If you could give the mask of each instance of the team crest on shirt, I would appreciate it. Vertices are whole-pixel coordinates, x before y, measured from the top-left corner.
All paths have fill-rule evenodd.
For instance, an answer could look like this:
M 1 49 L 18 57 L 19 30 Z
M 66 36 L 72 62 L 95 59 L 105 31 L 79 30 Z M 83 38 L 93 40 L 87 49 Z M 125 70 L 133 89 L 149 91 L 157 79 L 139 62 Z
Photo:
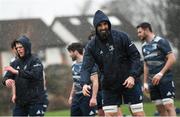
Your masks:
M 143 51 L 143 53 L 150 54 L 151 53 L 150 50 L 144 48 Z
M 80 73 L 81 69 L 81 65 L 74 65 L 72 69 L 74 75 L 78 75 Z
M 152 49 L 155 50 L 157 49 L 157 44 L 155 43 L 153 44 L 152 45 Z
M 143 53 L 147 53 L 148 52 L 144 47 L 143 52 Z

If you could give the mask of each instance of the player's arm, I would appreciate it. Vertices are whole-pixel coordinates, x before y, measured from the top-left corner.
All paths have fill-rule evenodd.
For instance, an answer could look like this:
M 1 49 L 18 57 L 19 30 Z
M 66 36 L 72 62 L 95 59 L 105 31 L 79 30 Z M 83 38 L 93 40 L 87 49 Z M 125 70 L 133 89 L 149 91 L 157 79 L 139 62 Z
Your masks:
M 171 69 L 172 65 L 175 63 L 176 59 L 174 53 L 173 53 L 169 43 L 167 40 L 163 39 L 162 39 L 158 42 L 158 46 L 160 50 L 160 51 L 166 55 L 166 62 L 164 66 L 159 72 L 160 73 L 158 73 L 153 77 L 152 81 L 153 85 L 158 85 L 160 80 L 166 72 L 170 69 Z
M 141 64 L 140 59 L 140 54 L 138 50 L 134 44 L 133 44 L 128 35 L 125 34 L 123 37 L 124 39 L 124 47 L 126 51 L 128 58 L 131 64 L 131 66 L 129 72 L 129 77 L 124 81 L 123 85 L 127 88 L 131 88 L 133 87 L 135 83 L 135 79 L 139 76 L 139 72 L 138 68 L 139 69 Z
M 90 80 L 91 78 L 92 86 L 92 96 L 90 102 L 90 104 L 88 105 L 93 106 L 97 105 L 97 96 L 99 84 L 98 83 L 98 74 L 93 74 L 95 75 L 91 75 Z
M 13 74 L 17 75 L 18 74 L 18 70 L 15 69 L 11 66 L 7 66 L 3 68 L 5 69 L 3 70 L 11 72 Z
M 80 78 L 82 85 L 89 84 L 90 82 L 90 78 L 94 64 L 95 64 L 95 62 L 94 58 L 92 54 L 92 49 L 91 51 L 92 47 L 90 45 L 89 47 L 89 43 L 85 48 L 83 59 L 83 62 L 81 70 L 81 80 Z
M 165 74 L 167 70 L 168 72 L 169 68 L 170 70 L 172 66 L 176 61 L 176 59 L 174 53 L 170 52 L 172 53 L 170 53 L 166 56 L 167 60 L 165 66 L 163 68 L 160 72 L 160 73 Z
M 73 82 L 72 87 L 68 101 L 69 104 L 71 105 L 74 93 L 75 93 L 74 83 Z
M 130 36 L 125 36 L 125 40 L 126 39 L 124 47 L 126 50 L 128 58 L 128 60 L 131 64 L 131 66 L 129 70 L 129 76 L 130 76 L 135 79 L 138 78 L 139 74 L 140 74 L 139 71 L 140 73 L 139 68 L 141 67 L 140 54 L 137 48 L 134 43 L 133 43 L 129 37 Z
M 173 52 L 169 42 L 165 39 L 163 41 L 163 39 L 159 41 L 158 44 L 160 46 L 158 46 L 162 53 L 164 53 L 166 56 L 166 62 L 164 66 L 161 70 L 160 73 L 162 73 L 163 76 L 170 68 L 171 70 L 172 65 L 176 62 L 176 58 Z
M 166 56 L 167 60 L 165 65 L 161 70 L 161 71 L 154 76 L 152 82 L 154 85 L 158 85 L 160 80 L 166 72 L 170 69 L 171 69 L 172 65 L 175 63 L 176 59 L 174 53 L 170 52 L 172 53 L 170 53 Z
M 11 100 L 14 104 L 15 103 L 16 97 L 16 91 L 15 82 L 13 82 L 12 87 L 12 96 Z
M 143 87 L 145 92 L 148 92 L 148 85 L 147 81 L 148 77 L 148 70 L 146 62 L 144 62 L 143 72 L 144 70 L 143 78 L 144 76 L 143 81 Z
M 13 66 L 14 68 L 14 62 L 9 65 L 11 66 L 8 66 L 4 67 L 5 74 L 4 75 L 2 81 L 3 85 L 4 85 L 9 88 L 11 88 L 13 83 L 14 83 L 15 74 L 14 74 L 10 71 L 14 69 Z

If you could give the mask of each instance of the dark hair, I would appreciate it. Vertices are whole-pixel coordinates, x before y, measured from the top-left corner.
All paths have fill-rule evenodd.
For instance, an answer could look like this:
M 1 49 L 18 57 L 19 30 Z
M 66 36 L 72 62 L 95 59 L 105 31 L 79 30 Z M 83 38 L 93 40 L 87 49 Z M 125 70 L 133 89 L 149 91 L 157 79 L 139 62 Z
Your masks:
M 80 43 L 74 43 L 70 44 L 67 48 L 68 51 L 74 51 L 72 52 L 77 51 L 78 51 L 80 55 L 81 54 L 82 56 L 83 52 L 83 45 Z
M 14 39 L 11 43 L 11 49 L 15 48 L 16 44 L 16 40 Z
M 151 24 L 147 22 L 144 22 L 140 24 L 135 28 L 138 28 L 149 29 L 150 32 L 152 32 Z

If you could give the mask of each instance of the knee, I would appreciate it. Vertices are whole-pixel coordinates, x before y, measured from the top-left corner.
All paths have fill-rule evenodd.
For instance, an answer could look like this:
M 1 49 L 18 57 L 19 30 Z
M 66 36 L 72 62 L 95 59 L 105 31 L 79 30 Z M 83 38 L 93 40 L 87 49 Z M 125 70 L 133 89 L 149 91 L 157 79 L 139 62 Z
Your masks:
M 174 100 L 170 98 L 167 98 L 162 100 L 164 107 L 167 111 L 170 110 L 174 109 Z
M 174 104 L 170 103 L 172 104 L 165 104 L 164 106 L 166 111 L 167 109 L 168 113 L 169 111 L 174 110 L 175 110 Z

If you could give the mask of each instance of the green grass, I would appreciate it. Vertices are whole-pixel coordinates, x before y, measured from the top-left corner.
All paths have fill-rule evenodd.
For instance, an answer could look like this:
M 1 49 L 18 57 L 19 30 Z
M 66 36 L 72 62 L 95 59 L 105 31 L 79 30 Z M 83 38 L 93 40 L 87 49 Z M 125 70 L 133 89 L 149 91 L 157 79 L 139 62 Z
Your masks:
M 144 109 L 147 117 L 148 116 L 153 116 L 154 112 L 156 111 L 155 107 L 153 103 L 146 103 L 144 105 Z M 59 111 L 55 111 L 47 112 L 45 116 L 69 116 L 70 115 L 70 111 L 68 110 L 63 110 Z M 121 106 L 123 113 L 123 114 L 128 115 L 130 115 L 128 108 L 128 106 L 127 105 L 123 105 Z M 175 106 L 179 108 L 180 108 L 180 99 L 179 101 L 175 101 Z
M 48 112 L 44 115 L 47 116 L 70 116 L 70 110 L 62 110 L 60 111 L 54 111 Z

